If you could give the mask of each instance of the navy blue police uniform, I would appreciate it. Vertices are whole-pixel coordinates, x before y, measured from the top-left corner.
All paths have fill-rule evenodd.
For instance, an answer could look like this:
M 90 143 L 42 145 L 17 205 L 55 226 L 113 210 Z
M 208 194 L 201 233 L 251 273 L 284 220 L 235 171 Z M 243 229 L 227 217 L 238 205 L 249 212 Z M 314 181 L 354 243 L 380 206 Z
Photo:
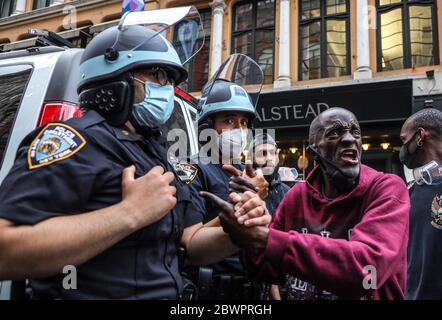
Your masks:
M 257 298 L 256 293 L 256 288 L 248 279 L 240 260 L 239 256 L 235 254 L 223 260 L 209 266 L 189 271 L 190 277 L 194 282 L 198 284 L 199 292 L 199 299 L 246 299 Z M 192 186 L 197 192 L 202 191 L 206 191 L 214 194 L 224 200 L 228 201 L 229 195 L 229 185 L 231 174 L 223 170 L 221 162 L 219 164 L 211 162 L 212 159 L 200 156 L 199 158 L 193 157 L 191 158 L 193 165 L 198 169 L 196 177 L 192 182 Z M 220 208 L 216 206 L 209 200 L 204 199 L 197 204 L 199 207 L 197 211 L 204 212 L 203 223 L 207 223 L 217 217 L 220 212 Z M 242 171 L 244 170 L 244 164 L 236 164 L 233 166 Z
M 146 138 L 131 132 L 123 127 L 114 127 L 107 123 L 103 117 L 94 111 L 89 111 L 81 118 L 68 120 L 64 123 L 51 123 L 42 128 L 36 129 L 24 139 L 18 150 L 16 162 L 0 187 L 0 217 L 11 221 L 18 225 L 34 225 L 49 218 L 79 214 L 111 206 L 121 201 L 122 197 L 121 177 L 123 169 L 133 164 L 136 168 L 136 177 L 142 176 L 155 166 L 161 166 L 168 171 L 174 171 L 166 158 L 166 150 L 160 136 L 153 134 Z M 65 290 L 62 286 L 63 274 L 45 278 L 29 280 L 35 298 L 62 299 L 179 299 L 183 289 L 183 280 L 179 270 L 178 251 L 182 234 L 185 228 L 201 221 L 203 215 L 199 211 L 198 201 L 202 201 L 193 189 L 179 179 L 175 179 L 177 204 L 171 211 L 158 221 L 132 234 L 85 263 L 77 267 L 77 290 Z

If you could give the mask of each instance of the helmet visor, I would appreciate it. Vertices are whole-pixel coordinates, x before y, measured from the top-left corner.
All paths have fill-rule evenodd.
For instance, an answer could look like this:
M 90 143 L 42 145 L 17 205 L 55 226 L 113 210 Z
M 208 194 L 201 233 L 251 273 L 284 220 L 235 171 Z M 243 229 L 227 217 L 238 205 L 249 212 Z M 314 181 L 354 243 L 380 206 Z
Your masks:
M 156 36 L 161 35 L 168 39 L 172 44 L 178 55 L 182 65 L 186 64 L 190 60 L 195 56 L 204 45 L 204 33 L 203 26 L 199 12 L 194 6 L 183 7 L 155 10 L 136 12 L 129 12 L 124 15 L 120 21 L 118 28 L 119 34 L 113 47 L 119 47 L 123 41 L 124 37 L 120 37 L 127 27 L 133 25 L 141 25 L 155 31 L 155 32 L 148 36 L 130 50 L 134 50 L 143 45 Z
M 243 88 L 248 94 L 251 100 L 252 105 L 256 108 L 257 103 L 264 79 L 262 70 L 258 64 L 251 58 L 243 54 L 236 53 L 231 55 L 219 68 L 208 82 L 203 89 L 201 98 L 197 109 L 202 110 L 205 105 L 215 83 L 219 81 L 226 81 L 231 82 Z

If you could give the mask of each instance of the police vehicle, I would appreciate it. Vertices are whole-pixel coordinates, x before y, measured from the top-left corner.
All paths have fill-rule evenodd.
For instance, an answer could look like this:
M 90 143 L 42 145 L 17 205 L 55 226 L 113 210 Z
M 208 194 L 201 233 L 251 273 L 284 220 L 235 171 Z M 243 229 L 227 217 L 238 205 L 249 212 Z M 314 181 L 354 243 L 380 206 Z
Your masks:
M 52 121 L 64 121 L 72 117 L 82 117 L 82 111 L 78 105 L 77 86 L 80 77 L 79 72 L 79 63 L 83 49 L 70 47 L 67 43 L 63 43 L 64 47 L 50 45 L 46 40 L 43 47 L 33 47 L 23 50 L 0 53 L 0 185 L 12 166 L 19 144 L 26 135 L 34 129 Z M 178 141 L 178 143 L 186 143 L 187 157 L 198 152 L 197 134 L 195 128 L 197 99 L 177 88 L 175 88 L 175 106 L 173 114 L 161 130 L 165 132 L 178 128 L 186 131 L 188 139 Z M 0 300 L 14 298 L 14 289 L 11 295 L 11 281 L 0 282 Z M 12 288 L 18 288 L 15 284 Z

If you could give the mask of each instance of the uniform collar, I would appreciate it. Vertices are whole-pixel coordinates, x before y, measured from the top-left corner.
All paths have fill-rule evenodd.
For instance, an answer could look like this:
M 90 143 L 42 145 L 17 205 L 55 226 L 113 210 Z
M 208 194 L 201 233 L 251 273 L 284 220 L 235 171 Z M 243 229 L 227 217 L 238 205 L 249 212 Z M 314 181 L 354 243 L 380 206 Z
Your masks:
M 143 139 L 141 135 L 132 132 L 125 126 L 119 127 L 115 127 L 108 123 L 104 117 L 94 110 L 89 110 L 83 117 L 83 123 L 85 123 L 85 127 L 89 127 L 98 123 L 103 122 L 110 130 L 115 136 L 118 140 L 125 141 L 138 141 Z
M 82 118 L 82 122 L 85 128 L 89 127 L 102 122 L 105 122 L 105 118 L 104 118 L 98 113 L 94 110 L 89 110 L 84 114 Z

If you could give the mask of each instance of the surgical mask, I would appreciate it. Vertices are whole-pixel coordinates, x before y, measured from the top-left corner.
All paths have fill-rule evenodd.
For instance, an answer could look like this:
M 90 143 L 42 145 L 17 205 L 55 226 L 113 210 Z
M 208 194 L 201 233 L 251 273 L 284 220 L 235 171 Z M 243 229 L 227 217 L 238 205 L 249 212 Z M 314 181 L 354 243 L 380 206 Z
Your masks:
M 133 119 L 136 121 L 139 126 L 143 127 L 154 128 L 164 124 L 168 121 L 172 114 L 174 106 L 174 87 L 171 85 L 162 86 L 158 84 L 147 82 L 145 82 L 145 96 L 142 102 L 134 104 L 132 110 Z
M 430 185 L 435 184 L 435 180 L 436 181 L 441 184 L 442 174 L 442 167 L 434 160 L 421 167 L 413 169 L 413 176 L 415 181 L 418 185 L 422 185 L 425 184 Z
M 308 146 L 309 149 L 318 156 L 320 165 L 322 168 L 325 174 L 329 177 L 330 181 L 333 186 L 338 192 L 343 193 L 348 191 L 354 187 L 357 183 L 359 176 L 355 178 L 356 177 L 346 175 L 344 172 L 331 161 L 325 158 L 318 153 L 313 146 Z
M 218 145 L 220 149 L 221 153 L 224 158 L 239 159 L 246 146 L 247 142 L 247 130 L 242 129 L 238 129 L 226 130 L 221 133 L 218 137 Z
M 417 155 L 417 151 L 422 145 L 422 141 L 417 142 L 417 147 L 415 151 L 412 153 L 409 152 L 409 145 L 413 142 L 415 137 L 419 131 L 416 131 L 410 139 L 402 145 L 399 155 L 399 159 L 402 164 L 411 169 L 412 164 Z

